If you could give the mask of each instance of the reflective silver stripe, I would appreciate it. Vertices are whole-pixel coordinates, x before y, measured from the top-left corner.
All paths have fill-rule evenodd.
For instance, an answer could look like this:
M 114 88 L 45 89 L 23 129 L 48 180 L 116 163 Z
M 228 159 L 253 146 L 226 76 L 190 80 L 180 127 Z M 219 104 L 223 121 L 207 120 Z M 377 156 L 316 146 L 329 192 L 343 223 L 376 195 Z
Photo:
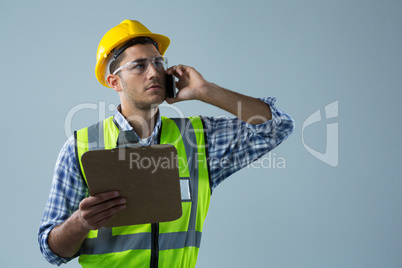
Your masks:
M 89 150 L 93 150 L 104 149 L 105 145 L 104 144 L 104 138 L 103 121 L 101 121 L 89 127 L 88 128 L 88 146 Z
M 85 240 L 81 249 L 81 254 L 89 255 L 110 253 L 128 251 L 126 250 L 146 249 L 151 250 L 151 233 L 138 233 L 136 234 L 120 235 L 116 236 L 91 238 Z M 159 250 L 179 249 L 186 247 L 200 247 L 202 233 L 195 231 L 189 231 L 187 232 L 161 233 L 159 235 Z
M 190 231 L 186 232 L 164 233 L 159 233 L 159 250 L 178 249 L 186 247 L 195 247 L 199 248 L 200 246 L 202 233 L 201 232 L 193 231 Z
M 102 228 L 98 230 L 98 234 L 97 237 L 111 237 L 112 235 L 112 228 L 108 227 L 102 227 Z
M 122 252 L 127 250 L 136 249 L 151 249 L 151 233 L 138 233 L 136 234 L 123 235 L 115 236 L 103 237 L 91 238 L 87 238 L 82 245 L 81 250 L 81 254 L 89 255 L 110 253 L 117 252 Z
M 192 202 L 191 211 L 188 228 L 188 231 L 195 231 L 197 211 L 198 199 L 198 167 L 196 163 L 198 154 L 197 153 L 197 142 L 194 129 L 193 130 L 192 122 L 187 118 L 175 118 L 171 120 L 173 120 L 178 127 L 181 134 L 183 143 L 185 147 L 187 158 L 188 166 L 190 174 L 190 182 L 192 198 Z

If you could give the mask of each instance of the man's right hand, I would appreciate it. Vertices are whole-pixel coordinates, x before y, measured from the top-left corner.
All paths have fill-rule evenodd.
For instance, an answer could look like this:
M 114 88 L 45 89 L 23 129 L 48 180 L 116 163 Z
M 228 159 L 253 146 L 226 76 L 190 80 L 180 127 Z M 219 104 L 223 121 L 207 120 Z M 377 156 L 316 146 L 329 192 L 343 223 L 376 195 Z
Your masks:
M 119 193 L 116 191 L 111 191 L 91 196 L 82 200 L 79 206 L 78 215 L 84 227 L 90 230 L 95 230 L 103 227 L 106 223 L 110 221 L 113 216 L 118 212 L 126 208 L 126 199 L 119 197 Z
M 77 211 L 72 214 L 67 220 L 52 229 L 49 235 L 48 240 L 49 246 L 54 253 L 61 257 L 72 257 L 77 253 L 90 230 L 95 230 L 104 226 L 118 212 L 126 208 L 126 199 L 119 197 L 119 193 L 115 191 L 111 191 L 88 197 L 82 200 Z

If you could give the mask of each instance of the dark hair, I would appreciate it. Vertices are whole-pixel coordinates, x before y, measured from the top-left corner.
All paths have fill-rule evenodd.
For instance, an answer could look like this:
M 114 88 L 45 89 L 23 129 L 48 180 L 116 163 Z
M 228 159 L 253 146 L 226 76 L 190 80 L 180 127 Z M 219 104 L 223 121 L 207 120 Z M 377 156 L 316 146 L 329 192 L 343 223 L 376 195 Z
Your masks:
M 157 49 L 159 52 L 159 48 L 156 42 L 151 39 L 152 38 L 146 37 L 137 37 L 133 39 L 131 39 L 125 43 L 117 49 L 112 50 L 111 53 L 113 53 L 113 58 L 114 58 L 110 64 L 109 68 L 109 72 L 112 74 L 117 69 L 118 69 L 121 63 L 125 56 L 125 55 L 124 51 L 128 48 L 137 44 L 153 44 Z

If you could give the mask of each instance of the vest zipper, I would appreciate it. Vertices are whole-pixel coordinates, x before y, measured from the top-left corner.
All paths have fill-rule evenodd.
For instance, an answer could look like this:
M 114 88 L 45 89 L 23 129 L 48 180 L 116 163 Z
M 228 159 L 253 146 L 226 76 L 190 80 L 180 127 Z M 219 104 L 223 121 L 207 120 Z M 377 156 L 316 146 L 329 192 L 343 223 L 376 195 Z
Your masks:
M 151 257 L 150 268 L 156 268 L 158 267 L 159 247 L 159 241 L 158 243 L 159 237 L 159 223 L 152 223 L 151 226 Z

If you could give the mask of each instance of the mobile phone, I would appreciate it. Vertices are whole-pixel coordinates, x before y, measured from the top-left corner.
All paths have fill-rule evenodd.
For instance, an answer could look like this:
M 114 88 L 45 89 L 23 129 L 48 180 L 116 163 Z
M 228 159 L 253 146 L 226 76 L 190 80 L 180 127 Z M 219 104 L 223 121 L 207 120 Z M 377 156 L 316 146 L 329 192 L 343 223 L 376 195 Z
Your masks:
M 166 93 L 167 97 L 171 98 L 175 98 L 176 96 L 176 95 L 175 76 L 166 74 L 166 78 L 165 80 L 166 86 L 165 84 Z

